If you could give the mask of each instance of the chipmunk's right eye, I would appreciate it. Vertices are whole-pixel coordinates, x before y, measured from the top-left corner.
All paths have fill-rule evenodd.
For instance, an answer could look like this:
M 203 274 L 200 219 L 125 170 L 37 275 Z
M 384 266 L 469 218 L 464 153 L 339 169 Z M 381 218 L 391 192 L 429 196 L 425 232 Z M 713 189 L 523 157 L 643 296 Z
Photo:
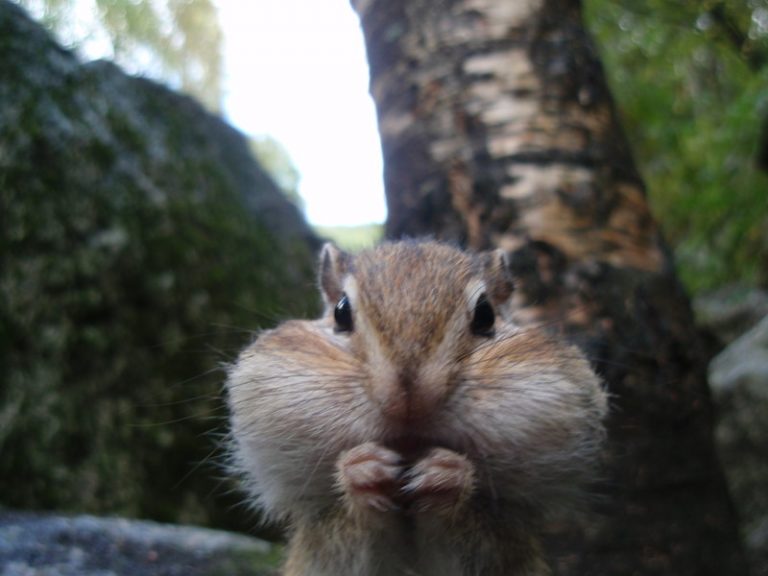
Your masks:
M 475 335 L 488 337 L 493 336 L 493 332 L 495 320 L 495 313 L 487 297 L 483 292 L 477 300 L 471 324 L 471 330 Z
M 334 317 L 336 324 L 335 328 L 336 332 L 351 332 L 353 328 L 352 310 L 350 301 L 346 294 L 343 294 L 341 298 L 336 305 L 334 311 Z

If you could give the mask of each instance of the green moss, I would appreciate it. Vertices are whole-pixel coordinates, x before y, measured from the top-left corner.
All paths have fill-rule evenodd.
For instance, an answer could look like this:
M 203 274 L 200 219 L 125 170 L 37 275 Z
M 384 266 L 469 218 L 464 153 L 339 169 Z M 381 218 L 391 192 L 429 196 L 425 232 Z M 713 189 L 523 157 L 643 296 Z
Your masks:
M 283 549 L 279 546 L 272 546 L 268 552 L 250 551 L 236 552 L 214 561 L 206 573 L 209 576 L 276 576 L 283 557 Z
M 371 247 L 380 242 L 383 237 L 383 226 L 380 224 L 368 224 L 357 226 L 320 226 L 314 227 L 319 235 L 332 241 L 340 247 L 347 250 L 356 251 Z

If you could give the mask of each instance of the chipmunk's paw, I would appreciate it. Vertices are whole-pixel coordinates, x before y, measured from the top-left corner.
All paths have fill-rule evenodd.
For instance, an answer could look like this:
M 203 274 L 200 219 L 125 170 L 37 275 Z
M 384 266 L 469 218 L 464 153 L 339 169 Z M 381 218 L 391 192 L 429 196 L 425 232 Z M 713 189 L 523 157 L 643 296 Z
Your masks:
M 395 498 L 399 488 L 399 478 L 402 472 L 400 455 L 376 443 L 370 442 L 355 447 L 341 454 L 337 464 L 337 484 L 352 508 L 358 510 L 377 510 L 382 512 L 398 509 Z
M 417 462 L 408 470 L 402 492 L 406 497 L 415 511 L 433 511 L 439 513 L 450 513 L 460 507 L 471 496 L 475 483 L 475 472 L 474 465 L 464 456 L 450 450 L 439 448 L 432 450 L 422 459 Z

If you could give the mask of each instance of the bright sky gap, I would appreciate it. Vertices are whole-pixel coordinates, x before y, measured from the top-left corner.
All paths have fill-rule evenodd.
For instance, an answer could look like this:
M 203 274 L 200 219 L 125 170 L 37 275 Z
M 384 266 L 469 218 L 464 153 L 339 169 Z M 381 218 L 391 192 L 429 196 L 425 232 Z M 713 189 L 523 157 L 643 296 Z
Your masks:
M 249 2 L 233 0 L 216 0 L 224 34 L 225 95 L 224 114 L 231 123 L 250 136 L 270 135 L 285 147 L 301 175 L 299 190 L 304 199 L 308 221 L 320 225 L 352 225 L 383 221 L 386 215 L 382 176 L 382 162 L 374 105 L 368 93 L 368 72 L 363 38 L 357 17 L 347 0 L 256 0 Z

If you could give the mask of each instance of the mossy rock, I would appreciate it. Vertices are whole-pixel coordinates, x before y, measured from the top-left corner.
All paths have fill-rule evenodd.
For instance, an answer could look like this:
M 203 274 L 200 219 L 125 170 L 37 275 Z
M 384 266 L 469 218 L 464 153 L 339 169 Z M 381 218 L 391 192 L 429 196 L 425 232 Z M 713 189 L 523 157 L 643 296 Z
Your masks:
M 144 79 L 127 76 L 109 62 L 83 63 L 56 43 L 15 5 L 0 0 L 0 505 L 34 509 L 53 509 L 105 513 L 232 527 L 239 523 L 233 511 L 231 489 L 215 462 L 217 437 L 223 432 L 226 418 L 221 396 L 222 369 L 255 330 L 286 316 L 308 314 L 317 306 L 312 285 L 317 240 L 297 211 L 253 159 L 244 137 L 191 99 Z

